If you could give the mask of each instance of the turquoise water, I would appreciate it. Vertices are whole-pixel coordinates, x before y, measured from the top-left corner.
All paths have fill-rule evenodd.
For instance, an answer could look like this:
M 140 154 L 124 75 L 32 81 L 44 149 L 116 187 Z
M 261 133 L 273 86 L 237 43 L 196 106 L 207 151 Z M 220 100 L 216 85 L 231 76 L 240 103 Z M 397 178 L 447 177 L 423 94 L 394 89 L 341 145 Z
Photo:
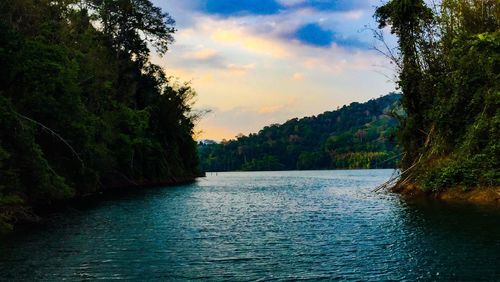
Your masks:
M 9 238 L 0 244 L 0 280 L 96 280 L 127 279 L 145 281 L 186 280 L 275 281 L 302 280 L 359 280 L 372 281 L 395 280 L 474 280 L 500 281 L 500 211 L 461 205 L 448 205 L 436 202 L 410 203 L 390 194 L 375 194 L 372 189 L 390 177 L 392 170 L 355 170 L 347 171 L 242 172 L 211 174 L 191 185 L 139 191 L 102 201 L 91 207 L 67 212 L 64 216 L 53 215 L 51 222 L 42 228 Z

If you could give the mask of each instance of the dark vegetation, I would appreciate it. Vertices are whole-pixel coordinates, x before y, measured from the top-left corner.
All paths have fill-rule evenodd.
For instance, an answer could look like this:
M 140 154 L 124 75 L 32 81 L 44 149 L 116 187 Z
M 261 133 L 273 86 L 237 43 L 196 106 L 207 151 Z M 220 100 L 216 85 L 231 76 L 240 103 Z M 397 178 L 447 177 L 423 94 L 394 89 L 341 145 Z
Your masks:
M 317 116 L 292 119 L 281 125 L 277 124 L 265 127 L 257 133 L 246 136 L 238 136 L 236 140 L 224 141 L 220 143 L 210 142 L 202 142 L 199 146 L 199 151 L 202 171 L 259 170 L 330 169 L 363 168 L 394 168 L 399 158 L 399 152 L 396 146 L 395 135 L 397 120 L 391 116 L 391 112 L 397 112 L 400 98 L 400 94 L 392 94 L 362 103 L 352 103 L 337 110 L 323 113 Z
M 154 48 L 159 54 L 164 54 L 173 39 L 174 21 L 148 0 L 1 0 L 0 5 L 0 231 L 11 228 L 11 223 L 30 214 L 33 206 L 50 204 L 55 201 L 91 194 L 106 188 L 171 182 L 175 179 L 191 179 L 198 174 L 198 161 L 195 142 L 192 137 L 194 116 L 191 111 L 191 102 L 194 92 L 188 85 L 178 85 L 169 81 L 161 68 L 149 62 L 150 48 Z
M 413 185 L 427 191 L 437 192 L 452 187 L 460 187 L 467 189 L 478 187 L 498 187 L 500 183 L 500 142 L 500 2 L 496 0 L 443 0 L 438 7 L 428 7 L 423 0 L 393 0 L 376 10 L 375 16 L 382 28 L 390 26 L 392 33 L 398 36 L 399 49 L 387 51 L 399 68 L 399 85 L 403 94 L 402 105 L 406 113 L 402 120 L 398 134 L 404 155 L 401 163 L 402 175 L 398 185 Z

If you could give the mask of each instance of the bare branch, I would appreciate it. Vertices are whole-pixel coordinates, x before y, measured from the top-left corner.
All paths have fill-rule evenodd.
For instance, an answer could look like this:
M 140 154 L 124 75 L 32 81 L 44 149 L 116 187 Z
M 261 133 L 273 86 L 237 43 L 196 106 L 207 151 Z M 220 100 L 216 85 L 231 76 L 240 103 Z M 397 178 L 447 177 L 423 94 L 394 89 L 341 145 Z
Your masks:
M 39 126 L 43 129 L 49 132 L 54 136 L 64 143 L 72 152 L 82 165 L 82 167 L 85 167 L 85 165 L 79 154 L 76 151 L 69 143 L 69 142 L 53 130 L 39 122 L 14 111 L 14 112 L 17 116 L 33 123 Z

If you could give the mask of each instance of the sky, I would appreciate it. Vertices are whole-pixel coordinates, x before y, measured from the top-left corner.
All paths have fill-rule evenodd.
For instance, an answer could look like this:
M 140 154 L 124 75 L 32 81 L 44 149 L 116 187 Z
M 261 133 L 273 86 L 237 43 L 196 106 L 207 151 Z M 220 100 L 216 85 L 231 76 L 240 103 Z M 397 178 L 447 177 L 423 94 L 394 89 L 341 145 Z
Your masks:
M 368 27 L 375 29 L 376 25 L 372 16 L 375 8 L 381 5 L 380 0 L 184 0 L 152 0 L 176 20 L 175 40 L 165 57 L 153 56 L 153 61 L 165 68 L 167 74 L 179 79 L 179 83 L 190 81 L 197 94 L 195 109 L 199 111 L 211 110 L 197 124 L 197 139 L 210 139 L 215 140 L 230 139 L 241 133 L 246 135 L 258 131 L 264 126 L 276 123 L 282 123 L 292 118 L 316 115 L 355 101 L 361 102 L 384 95 L 396 89 L 392 78 L 394 73 L 387 59 L 373 49 L 377 43 Z

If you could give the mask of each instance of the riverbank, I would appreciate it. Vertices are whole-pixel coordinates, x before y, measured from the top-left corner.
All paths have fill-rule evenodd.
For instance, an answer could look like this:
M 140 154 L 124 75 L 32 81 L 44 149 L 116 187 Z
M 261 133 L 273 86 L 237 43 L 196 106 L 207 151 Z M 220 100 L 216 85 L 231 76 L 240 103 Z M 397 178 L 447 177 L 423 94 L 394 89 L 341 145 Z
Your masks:
M 130 182 L 116 182 L 104 189 L 95 192 L 77 196 L 72 198 L 49 203 L 50 204 L 39 204 L 33 207 L 33 210 L 38 214 L 44 214 L 70 207 L 80 205 L 84 205 L 88 202 L 93 202 L 98 201 L 106 197 L 113 197 L 125 193 L 136 191 L 142 189 L 146 189 L 167 187 L 183 185 L 189 184 L 195 182 L 198 177 L 204 177 L 205 175 L 200 175 L 196 176 L 188 176 L 172 177 L 166 178 L 160 181 L 147 181 L 149 180 Z
M 125 193 L 133 192 L 142 189 L 147 189 L 176 186 L 189 184 L 195 182 L 197 178 L 206 176 L 204 174 L 193 176 L 189 176 L 171 177 L 158 181 L 122 182 L 118 181 L 109 186 L 104 189 L 98 190 L 94 192 L 76 196 L 71 198 L 43 203 L 37 203 L 32 206 L 20 204 L 4 207 L 0 207 L 0 235 L 5 235 L 19 229 L 29 228 L 34 225 L 41 224 L 48 215 L 70 209 L 85 207 L 99 202 L 105 199 L 116 197 Z
M 406 198 L 423 198 L 421 197 L 431 198 L 447 202 L 456 202 L 469 203 L 481 205 L 498 205 L 500 208 L 500 187 L 477 187 L 473 189 L 465 189 L 461 187 L 456 187 L 448 189 L 444 191 L 435 192 L 429 191 L 425 191 L 413 184 L 408 184 L 402 185 L 398 184 L 391 189 L 392 192 L 400 194 Z

